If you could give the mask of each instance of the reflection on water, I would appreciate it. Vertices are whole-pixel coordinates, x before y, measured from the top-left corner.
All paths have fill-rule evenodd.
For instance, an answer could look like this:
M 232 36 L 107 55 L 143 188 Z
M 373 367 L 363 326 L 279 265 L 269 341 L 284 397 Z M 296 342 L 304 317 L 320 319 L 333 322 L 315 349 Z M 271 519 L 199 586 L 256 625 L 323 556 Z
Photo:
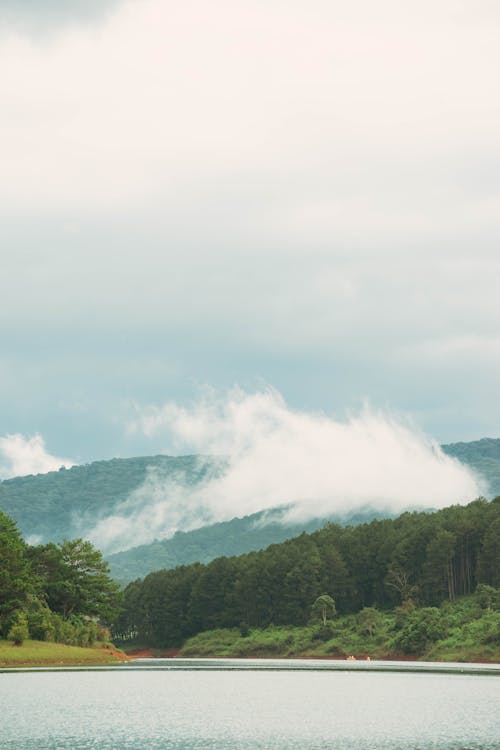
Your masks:
M 219 750 L 331 749 L 414 750 L 429 748 L 444 750 L 500 750 L 500 681 L 499 677 L 416 673 L 386 673 L 351 671 L 270 671 L 266 669 L 209 671 L 146 670 L 139 667 L 128 669 L 0 674 L 0 748 L 15 750 L 85 750 L 98 748 L 104 750 L 193 750 L 211 748 Z

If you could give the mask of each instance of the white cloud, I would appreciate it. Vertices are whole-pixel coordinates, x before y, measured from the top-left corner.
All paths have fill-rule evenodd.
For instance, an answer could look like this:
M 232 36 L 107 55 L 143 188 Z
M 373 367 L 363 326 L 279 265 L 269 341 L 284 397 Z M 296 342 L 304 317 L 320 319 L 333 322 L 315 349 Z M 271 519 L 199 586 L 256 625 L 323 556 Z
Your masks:
M 209 393 L 190 409 L 169 403 L 158 409 L 149 409 L 134 425 L 148 435 L 169 434 L 173 449 L 228 457 L 227 471 L 217 470 L 201 484 L 190 488 L 181 478 L 165 480 L 150 474 L 146 483 L 113 518 L 105 519 L 89 534 L 96 543 L 110 549 L 124 548 L 170 535 L 178 528 L 185 529 L 281 506 L 290 506 L 283 518 L 298 521 L 335 514 L 344 514 L 368 506 L 393 512 L 414 508 L 434 508 L 473 500 L 485 489 L 471 471 L 443 453 L 437 444 L 400 419 L 367 409 L 343 423 L 321 413 L 306 413 L 290 409 L 276 391 L 267 390 L 251 394 L 235 389 L 223 400 Z
M 57 470 L 62 466 L 69 468 L 75 463 L 67 459 L 54 456 L 47 452 L 43 437 L 37 434 L 32 437 L 27 437 L 21 434 L 10 434 L 0 438 L 0 478 L 4 479 L 32 474 L 41 474 Z

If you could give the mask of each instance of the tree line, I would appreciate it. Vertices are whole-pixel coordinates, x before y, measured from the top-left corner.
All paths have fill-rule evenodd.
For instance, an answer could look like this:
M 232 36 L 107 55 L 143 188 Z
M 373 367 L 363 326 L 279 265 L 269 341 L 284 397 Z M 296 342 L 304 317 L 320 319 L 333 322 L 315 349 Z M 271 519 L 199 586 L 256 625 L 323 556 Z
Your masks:
M 325 593 L 334 598 L 338 614 L 355 613 L 367 608 L 386 610 L 411 602 L 423 607 L 433 607 L 445 600 L 454 601 L 456 597 L 474 592 L 479 584 L 500 588 L 500 496 L 491 502 L 480 498 L 466 506 L 452 506 L 436 512 L 407 512 L 395 519 L 377 520 L 356 526 L 327 525 L 320 530 L 258 551 L 230 558 L 222 557 L 204 565 L 198 563 L 153 573 L 128 585 L 124 593 L 124 608 L 113 625 L 114 636 L 121 640 L 133 639 L 143 644 L 158 647 L 174 647 L 200 631 L 246 624 L 252 627 L 265 627 L 269 625 L 305 625 L 311 616 L 311 604 Z
M 19 643 L 29 637 L 40 640 L 45 640 L 77 645 L 90 645 L 97 640 L 105 640 L 107 633 L 105 627 L 115 619 L 120 609 L 122 596 L 119 586 L 110 578 L 108 566 L 101 554 L 90 542 L 81 539 L 67 540 L 59 544 L 50 543 L 45 545 L 31 546 L 24 542 L 13 520 L 0 511 L 0 637 L 9 638 Z

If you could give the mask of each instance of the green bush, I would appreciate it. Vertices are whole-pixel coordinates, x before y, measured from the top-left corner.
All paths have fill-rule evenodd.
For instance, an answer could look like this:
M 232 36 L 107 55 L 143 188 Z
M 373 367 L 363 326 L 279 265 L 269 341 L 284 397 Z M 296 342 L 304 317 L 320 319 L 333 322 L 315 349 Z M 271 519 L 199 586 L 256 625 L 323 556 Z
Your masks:
M 333 654 L 337 655 L 341 657 L 345 657 L 347 653 L 344 647 L 338 641 L 334 640 L 327 645 L 325 649 L 325 653 L 329 654 Z
M 380 623 L 381 617 L 377 609 L 373 607 L 364 607 L 358 614 L 356 619 L 358 632 L 363 635 L 372 637 Z
M 33 599 L 29 604 L 26 612 L 30 636 L 33 639 L 43 641 L 53 641 L 55 637 L 55 628 L 53 622 L 53 614 L 45 603 L 37 599 Z
M 311 640 L 316 641 L 321 641 L 325 642 L 330 640 L 334 637 L 335 633 L 335 629 L 332 623 L 328 622 L 326 624 L 322 624 L 318 627 L 314 629 L 313 634 L 312 632 Z
M 28 621 L 26 615 L 23 611 L 18 611 L 13 618 L 13 623 L 8 634 L 8 639 L 13 641 L 16 646 L 21 646 L 25 640 L 29 639 L 29 634 Z
M 492 609 L 497 611 L 500 610 L 500 590 L 494 588 L 494 587 L 484 584 L 479 584 L 476 589 L 476 598 L 481 608 L 488 610 Z
M 394 645 L 400 648 L 407 653 L 421 653 L 428 646 L 444 637 L 446 632 L 442 616 L 440 610 L 434 607 L 425 607 L 427 608 L 416 609 L 407 616 L 404 626 L 397 634 L 394 640 Z
M 408 599 L 399 606 L 394 609 L 395 618 L 393 627 L 397 630 L 402 629 L 407 621 L 410 614 L 417 608 L 415 604 L 412 599 Z

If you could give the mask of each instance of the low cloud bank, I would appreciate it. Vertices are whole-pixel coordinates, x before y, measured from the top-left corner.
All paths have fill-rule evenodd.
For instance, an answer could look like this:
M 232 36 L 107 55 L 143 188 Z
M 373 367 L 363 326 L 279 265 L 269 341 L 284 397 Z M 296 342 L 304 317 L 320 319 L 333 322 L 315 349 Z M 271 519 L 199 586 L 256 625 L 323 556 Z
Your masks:
M 189 487 L 182 476 L 165 477 L 151 471 L 146 481 L 113 516 L 103 520 L 89 533 L 94 542 L 111 552 L 170 536 L 178 529 L 186 530 L 262 510 L 284 507 L 283 521 L 299 523 L 312 518 L 347 514 L 367 506 L 396 513 L 412 508 L 436 508 L 469 501 L 485 492 L 486 488 L 468 468 L 443 453 L 439 445 L 399 418 L 368 409 L 346 421 L 339 421 L 323 414 L 302 412 L 289 408 L 279 393 L 270 389 L 250 395 L 236 388 L 223 399 L 209 393 L 189 409 L 170 403 L 146 410 L 132 426 L 150 436 L 167 435 L 174 451 L 227 457 L 225 463 L 199 459 L 211 468 L 200 483 Z
M 4 479 L 32 474 L 40 474 L 56 470 L 63 466 L 68 469 L 75 464 L 70 460 L 52 455 L 47 451 L 43 437 L 39 434 L 29 437 L 16 433 L 0 437 L 0 479 Z

